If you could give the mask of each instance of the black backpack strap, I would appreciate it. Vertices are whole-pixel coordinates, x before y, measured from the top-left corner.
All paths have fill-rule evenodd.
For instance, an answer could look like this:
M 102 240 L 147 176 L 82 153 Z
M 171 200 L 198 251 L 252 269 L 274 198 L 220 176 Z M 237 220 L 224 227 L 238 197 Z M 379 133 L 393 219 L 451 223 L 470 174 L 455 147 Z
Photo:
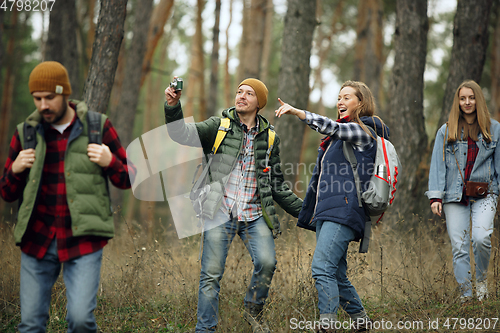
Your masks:
M 36 129 L 32 126 L 30 125 L 26 122 L 24 122 L 23 129 L 23 136 L 24 140 L 23 147 L 25 149 L 35 149 L 35 148 L 37 144 L 36 133 Z
M 100 113 L 92 111 L 88 111 L 87 114 L 87 119 L 88 133 L 89 143 L 94 143 L 99 145 L 103 144 L 102 143 L 101 122 L 102 116 Z
M 344 141 L 343 142 L 343 152 L 346 159 L 350 164 L 352 169 L 355 182 L 358 200 L 359 207 L 363 207 L 361 197 L 361 184 L 358 172 L 358 163 L 354 153 L 352 144 L 350 142 Z

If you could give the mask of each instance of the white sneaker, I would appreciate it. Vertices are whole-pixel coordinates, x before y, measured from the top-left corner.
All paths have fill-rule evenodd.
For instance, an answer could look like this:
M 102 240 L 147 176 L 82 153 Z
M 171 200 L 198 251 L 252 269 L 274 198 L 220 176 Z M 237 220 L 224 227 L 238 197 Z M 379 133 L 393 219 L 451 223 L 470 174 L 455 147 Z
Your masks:
M 481 301 L 486 298 L 488 297 L 488 292 L 487 283 L 485 279 L 484 281 L 476 283 L 476 291 L 478 300 Z

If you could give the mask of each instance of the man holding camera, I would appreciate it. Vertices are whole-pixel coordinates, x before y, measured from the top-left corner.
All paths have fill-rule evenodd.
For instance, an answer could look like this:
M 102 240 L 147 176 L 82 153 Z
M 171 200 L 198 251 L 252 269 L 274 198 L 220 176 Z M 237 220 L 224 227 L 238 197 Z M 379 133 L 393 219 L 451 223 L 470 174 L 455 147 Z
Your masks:
M 29 88 L 37 110 L 27 117 L 25 122 L 18 125 L 11 142 L 3 176 L 0 180 L 0 196 L 8 202 L 20 201 L 14 236 L 16 243 L 21 249 L 20 301 L 21 305 L 21 322 L 18 328 L 20 332 L 45 332 L 48 319 L 52 288 L 62 270 L 66 289 L 68 332 L 98 332 L 93 312 L 96 306 L 103 247 L 115 232 L 108 190 L 108 178 L 114 186 L 124 189 L 130 188 L 129 170 L 135 175 L 135 169 L 127 165 L 126 153 L 113 127 L 106 116 L 94 112 L 91 117 L 85 103 L 67 99 L 72 91 L 66 68 L 58 62 L 48 61 L 35 66 L 29 77 Z M 103 143 L 91 143 L 90 136 Z
M 202 205 L 202 217 L 205 228 L 202 241 L 204 245 L 202 254 L 196 332 L 215 332 L 218 321 L 218 305 L 220 285 L 229 248 L 234 237 L 237 233 L 243 241 L 252 258 L 254 269 L 251 281 L 244 300 L 245 318 L 251 325 L 253 332 L 271 332 L 263 319 L 263 307 L 268 296 L 269 288 L 276 266 L 274 239 L 280 234 L 279 223 L 274 204 L 274 200 L 290 214 L 297 217 L 301 209 L 302 200 L 295 195 L 284 182 L 281 170 L 279 151 L 279 138 L 275 136 L 274 142 L 270 144 L 270 136 L 274 135 L 272 126 L 259 112 L 267 104 L 268 90 L 264 83 L 257 79 L 249 78 L 239 84 L 235 99 L 235 105 L 223 111 L 222 116 L 229 119 L 229 128 L 224 128 L 220 117 L 212 117 L 202 122 L 186 124 L 183 120 L 183 115 L 180 101 L 181 91 L 171 86 L 165 90 L 166 101 L 164 109 L 168 131 L 173 140 L 183 145 L 191 145 L 199 139 L 205 154 L 213 159 L 210 168 L 210 183 L 213 185 Z M 211 155 L 219 130 L 227 131 L 215 154 Z

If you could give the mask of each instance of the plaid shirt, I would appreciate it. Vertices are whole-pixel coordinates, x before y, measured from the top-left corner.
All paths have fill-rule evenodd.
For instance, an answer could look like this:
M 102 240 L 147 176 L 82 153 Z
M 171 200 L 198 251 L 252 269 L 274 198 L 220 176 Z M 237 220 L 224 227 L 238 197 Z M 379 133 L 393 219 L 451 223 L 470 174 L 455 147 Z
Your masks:
M 304 111 L 306 116 L 306 117 L 303 121 L 312 129 L 320 133 L 328 136 L 321 145 L 326 147 L 330 140 L 333 139 L 348 141 L 360 151 L 363 151 L 369 149 L 373 146 L 374 142 L 373 138 L 366 132 L 363 129 L 358 123 L 348 121 L 348 119 L 344 118 L 335 121 L 331 119 L 308 111 Z
M 479 149 L 476 142 L 469 137 L 468 138 L 468 143 L 467 158 L 465 168 L 465 174 L 463 175 L 464 179 L 463 190 L 463 194 L 460 203 L 467 206 L 469 202 L 469 198 L 466 194 L 465 182 L 469 180 L 471 175 L 474 164 L 479 151 Z M 437 202 L 442 202 L 442 199 L 436 198 L 430 199 L 430 204 Z
M 256 126 L 248 130 L 246 124 L 240 123 L 243 129 L 244 134 L 242 150 L 239 155 L 234 169 L 232 170 L 225 188 L 225 195 L 223 199 L 221 209 L 227 215 L 237 212 L 238 221 L 244 221 L 248 222 L 253 221 L 262 216 L 262 211 L 259 194 L 257 190 L 257 184 L 254 151 L 254 141 L 255 137 L 258 133 L 259 121 L 258 117 Z
M 56 237 L 59 259 L 62 262 L 101 250 L 107 243 L 107 238 L 92 236 L 72 237 L 71 218 L 66 198 L 66 187 L 64 173 L 64 159 L 67 147 L 68 138 L 77 118 L 76 114 L 71 123 L 62 134 L 44 121 L 45 139 L 47 147 L 42 176 L 43 180 L 37 203 L 34 209 L 34 217 L 30 222 L 20 245 L 23 252 L 39 259 L 43 258 L 52 240 Z M 103 169 L 114 186 L 123 189 L 130 188 L 129 169 L 135 174 L 135 168 L 127 166 L 126 152 L 120 142 L 116 131 L 108 119 L 104 124 L 102 142 L 107 145 L 112 153 L 112 160 L 109 166 Z M 11 202 L 21 198 L 29 171 L 27 170 L 20 174 L 13 174 L 11 167 L 22 148 L 23 150 L 17 129 L 10 143 L 9 154 L 4 169 L 4 174 L 0 181 L 0 195 L 7 201 Z M 70 103 L 72 108 L 76 110 L 76 105 Z

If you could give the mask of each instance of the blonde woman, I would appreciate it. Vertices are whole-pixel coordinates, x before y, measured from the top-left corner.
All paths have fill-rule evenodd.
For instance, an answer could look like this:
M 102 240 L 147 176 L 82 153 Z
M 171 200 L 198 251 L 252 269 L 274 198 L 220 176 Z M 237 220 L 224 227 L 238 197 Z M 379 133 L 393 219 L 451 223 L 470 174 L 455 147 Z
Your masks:
M 337 311 L 340 305 L 356 324 L 356 332 L 368 331 L 371 324 L 356 290 L 347 277 L 347 251 L 350 241 L 359 241 L 364 233 L 365 222 L 369 219 L 363 207 L 359 207 L 354 177 L 352 169 L 343 152 L 343 142 L 346 141 L 352 144 L 358 164 L 358 172 L 361 182 L 361 188 L 365 190 L 374 169 L 373 165 L 377 149 L 375 133 L 388 139 L 389 131 L 379 117 L 374 117 L 375 103 L 371 91 L 363 82 L 347 81 L 342 85 L 338 97 L 337 106 L 338 112 L 336 120 L 292 107 L 280 100 L 281 106 L 276 112 L 277 117 L 287 114 L 295 115 L 314 130 L 326 135 L 318 150 L 317 162 L 298 219 L 298 226 L 315 231 L 317 242 L 312 264 L 312 276 L 316 282 L 321 327 L 319 332 L 333 332 L 342 324 L 337 321 Z
M 447 229 L 451 242 L 455 277 L 460 287 L 461 299 L 464 302 L 473 297 L 469 247 L 471 238 L 476 268 L 476 296 L 480 301 L 487 297 L 488 290 L 486 281 L 491 249 L 491 237 L 497 204 L 500 169 L 500 151 L 497 147 L 500 136 L 500 124 L 491 118 L 480 86 L 472 80 L 466 80 L 456 90 L 448 121 L 438 130 L 432 156 L 427 195 L 430 200 L 432 212 L 440 217 L 445 212 Z M 472 230 L 469 226 L 472 219 Z

